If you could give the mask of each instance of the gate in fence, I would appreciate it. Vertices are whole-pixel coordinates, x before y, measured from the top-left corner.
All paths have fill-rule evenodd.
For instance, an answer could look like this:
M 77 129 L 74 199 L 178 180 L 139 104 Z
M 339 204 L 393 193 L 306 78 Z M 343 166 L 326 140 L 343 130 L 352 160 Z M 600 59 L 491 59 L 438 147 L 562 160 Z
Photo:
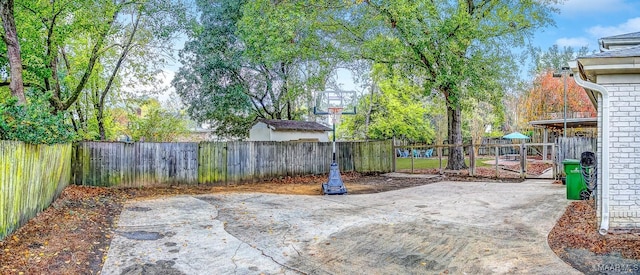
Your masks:
M 394 163 L 393 170 L 399 172 L 435 174 L 453 173 L 463 175 L 494 178 L 537 178 L 556 179 L 558 172 L 558 162 L 556 156 L 557 145 L 553 143 L 496 143 L 477 145 L 473 144 L 443 145 L 397 145 L 393 147 L 394 157 Z M 453 147 L 463 147 L 465 163 L 468 169 L 461 171 L 447 171 L 448 150 Z

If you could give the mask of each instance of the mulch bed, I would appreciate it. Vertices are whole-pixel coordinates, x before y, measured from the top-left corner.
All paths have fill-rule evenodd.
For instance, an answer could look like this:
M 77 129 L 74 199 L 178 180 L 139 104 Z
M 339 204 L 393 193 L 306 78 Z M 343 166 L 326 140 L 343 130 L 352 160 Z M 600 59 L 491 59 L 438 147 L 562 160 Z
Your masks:
M 598 233 L 596 211 L 593 200 L 572 202 L 558 221 L 548 236 L 548 244 L 557 255 L 575 268 L 587 274 L 640 274 L 640 234 L 617 232 L 603 236 Z
M 68 186 L 53 204 L 23 226 L 0 242 L 0 274 L 94 274 L 100 270 L 109 245 L 115 220 L 121 211 L 123 203 L 126 197 L 120 190 L 77 186 Z

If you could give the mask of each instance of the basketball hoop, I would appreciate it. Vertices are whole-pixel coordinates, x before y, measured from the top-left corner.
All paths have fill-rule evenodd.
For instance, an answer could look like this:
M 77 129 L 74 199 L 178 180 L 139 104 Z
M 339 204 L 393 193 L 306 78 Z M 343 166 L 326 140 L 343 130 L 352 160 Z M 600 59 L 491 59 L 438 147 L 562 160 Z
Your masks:
M 328 112 L 331 117 L 333 125 L 334 124 L 338 124 L 341 118 L 342 112 L 344 108 L 342 107 L 328 107 Z

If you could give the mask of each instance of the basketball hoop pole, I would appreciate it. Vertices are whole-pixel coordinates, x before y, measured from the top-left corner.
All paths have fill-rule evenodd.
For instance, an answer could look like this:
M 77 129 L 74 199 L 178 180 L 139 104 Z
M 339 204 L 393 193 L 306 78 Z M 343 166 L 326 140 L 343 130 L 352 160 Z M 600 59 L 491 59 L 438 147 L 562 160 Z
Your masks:
M 333 134 L 332 143 L 332 163 L 337 163 L 336 160 L 336 124 L 340 118 L 341 113 L 343 109 L 341 108 L 328 108 L 332 119 L 332 130 Z
M 329 107 L 326 113 L 316 113 L 314 107 L 314 113 L 319 114 L 327 114 L 331 116 L 332 122 L 332 129 L 333 133 L 332 144 L 332 162 L 330 166 L 329 178 L 327 182 L 322 185 L 323 194 L 328 195 L 339 195 L 346 194 L 347 190 L 342 180 L 337 162 L 336 153 L 336 126 L 342 114 L 343 107 Z
M 336 132 L 335 121 L 332 125 L 333 134 L 332 149 L 333 156 L 332 163 L 336 163 Z

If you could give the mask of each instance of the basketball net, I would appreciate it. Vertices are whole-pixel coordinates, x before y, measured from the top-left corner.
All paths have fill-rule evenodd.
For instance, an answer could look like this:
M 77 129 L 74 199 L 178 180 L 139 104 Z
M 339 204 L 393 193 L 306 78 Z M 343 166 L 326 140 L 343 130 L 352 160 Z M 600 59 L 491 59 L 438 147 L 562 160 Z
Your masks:
M 341 107 L 328 107 L 328 112 L 331 117 L 333 125 L 334 124 L 338 124 L 340 121 L 343 109 L 345 108 Z

